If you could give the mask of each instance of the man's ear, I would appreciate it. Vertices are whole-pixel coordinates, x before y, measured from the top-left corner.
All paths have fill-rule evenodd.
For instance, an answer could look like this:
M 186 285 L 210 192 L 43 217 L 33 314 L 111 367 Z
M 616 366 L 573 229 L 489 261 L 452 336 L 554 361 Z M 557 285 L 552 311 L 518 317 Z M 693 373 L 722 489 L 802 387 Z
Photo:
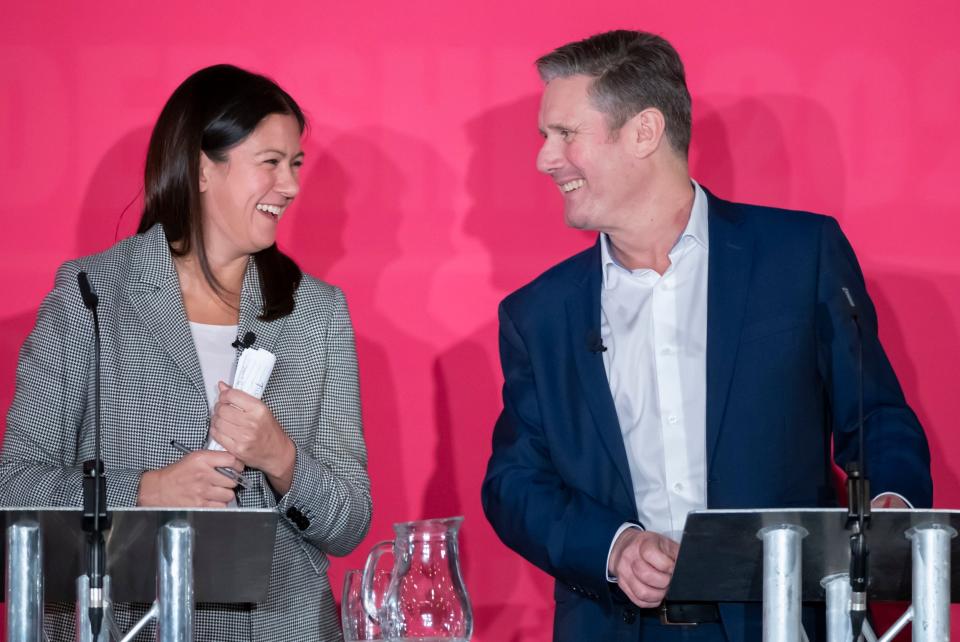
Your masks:
M 634 116 L 624 125 L 623 132 L 629 136 L 629 141 L 633 149 L 633 153 L 640 158 L 646 158 L 655 152 L 663 142 L 666 124 L 665 119 L 661 111 L 655 108 L 647 108 Z
M 210 175 L 214 162 L 203 152 L 201 152 L 199 162 L 199 192 L 204 193 L 207 189 L 209 182 Z

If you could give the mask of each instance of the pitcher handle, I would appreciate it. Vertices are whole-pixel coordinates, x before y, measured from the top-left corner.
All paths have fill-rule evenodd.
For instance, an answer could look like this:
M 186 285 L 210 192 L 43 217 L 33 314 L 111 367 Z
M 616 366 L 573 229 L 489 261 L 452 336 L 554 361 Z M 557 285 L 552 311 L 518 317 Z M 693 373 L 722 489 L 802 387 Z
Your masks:
M 379 626 L 381 626 L 379 614 L 377 610 L 374 592 L 374 577 L 377 565 L 382 554 L 386 552 L 393 552 L 393 540 L 385 540 L 375 544 L 368 556 L 363 572 L 361 583 L 362 602 L 364 610 L 369 618 Z

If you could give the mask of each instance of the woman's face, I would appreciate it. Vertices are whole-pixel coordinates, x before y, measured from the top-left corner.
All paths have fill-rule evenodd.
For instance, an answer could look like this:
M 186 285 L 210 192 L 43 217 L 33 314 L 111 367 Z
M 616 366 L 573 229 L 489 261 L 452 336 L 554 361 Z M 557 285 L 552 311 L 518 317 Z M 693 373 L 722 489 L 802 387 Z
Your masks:
M 213 261 L 227 261 L 265 249 L 275 242 L 277 225 L 284 212 L 299 191 L 299 170 L 303 162 L 298 121 L 292 115 L 272 114 L 263 119 L 251 134 L 228 152 L 225 162 L 216 162 L 201 153 L 200 172 L 200 187 L 206 252 Z

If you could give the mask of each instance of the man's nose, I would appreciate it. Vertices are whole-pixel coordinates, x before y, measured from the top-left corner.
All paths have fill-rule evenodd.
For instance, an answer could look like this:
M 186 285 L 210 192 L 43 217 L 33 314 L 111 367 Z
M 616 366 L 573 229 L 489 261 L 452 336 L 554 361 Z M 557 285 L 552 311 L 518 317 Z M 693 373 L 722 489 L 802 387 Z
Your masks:
M 562 166 L 562 154 L 560 153 L 558 141 L 552 140 L 548 137 L 544 141 L 538 153 L 536 160 L 536 165 L 538 170 L 543 173 L 550 174 L 554 172 Z

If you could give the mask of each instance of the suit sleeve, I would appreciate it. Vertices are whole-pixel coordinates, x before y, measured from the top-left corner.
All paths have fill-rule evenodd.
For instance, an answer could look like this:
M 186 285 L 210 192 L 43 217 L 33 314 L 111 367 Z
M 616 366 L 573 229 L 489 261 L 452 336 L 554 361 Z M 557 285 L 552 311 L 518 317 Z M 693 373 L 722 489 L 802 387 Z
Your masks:
M 82 306 L 76 282 L 77 266 L 67 262 L 58 271 L 54 289 L 46 296 L 39 309 L 36 324 L 21 349 L 17 367 L 15 396 L 8 413 L 0 472 L 0 492 L 4 505 L 57 507 L 82 505 L 82 464 L 78 461 L 82 444 L 87 444 L 86 452 L 92 452 L 94 423 L 93 326 L 90 312 Z M 107 500 L 109 506 L 132 506 L 136 504 L 142 470 L 112 467 L 107 465 Z
M 576 591 L 601 600 L 609 599 L 612 591 L 606 580 L 606 560 L 612 538 L 625 520 L 624 516 L 578 489 L 561 475 L 556 468 L 541 419 L 540 404 L 549 402 L 539 396 L 534 370 L 525 343 L 505 307 L 500 305 L 500 350 L 504 377 L 503 398 L 504 407 L 494 428 L 493 449 L 482 488 L 482 501 L 487 518 L 505 544 L 535 565 Z
M 829 390 L 834 434 L 834 454 L 837 464 L 842 467 L 858 457 L 858 435 L 859 397 L 857 331 L 844 290 L 846 288 L 855 304 L 863 342 L 863 385 L 866 471 L 871 483 L 871 494 L 875 496 L 885 492 L 902 494 L 916 508 L 930 507 L 933 503 L 929 448 L 922 428 L 916 416 L 907 403 L 891 365 L 879 341 L 876 311 L 866 291 L 864 279 L 853 250 L 834 219 L 828 218 L 821 229 L 817 322 L 819 352 L 818 363 Z
M 350 553 L 365 537 L 370 524 L 372 505 L 367 467 L 367 454 L 363 436 L 359 395 L 359 384 L 353 331 L 345 298 L 341 290 L 335 288 L 333 309 L 326 336 L 326 366 L 322 382 L 320 425 L 315 443 L 308 448 L 298 444 L 291 488 L 278 501 L 278 509 L 285 516 L 292 507 L 297 518 L 293 523 L 300 536 L 328 553 L 341 556 Z

